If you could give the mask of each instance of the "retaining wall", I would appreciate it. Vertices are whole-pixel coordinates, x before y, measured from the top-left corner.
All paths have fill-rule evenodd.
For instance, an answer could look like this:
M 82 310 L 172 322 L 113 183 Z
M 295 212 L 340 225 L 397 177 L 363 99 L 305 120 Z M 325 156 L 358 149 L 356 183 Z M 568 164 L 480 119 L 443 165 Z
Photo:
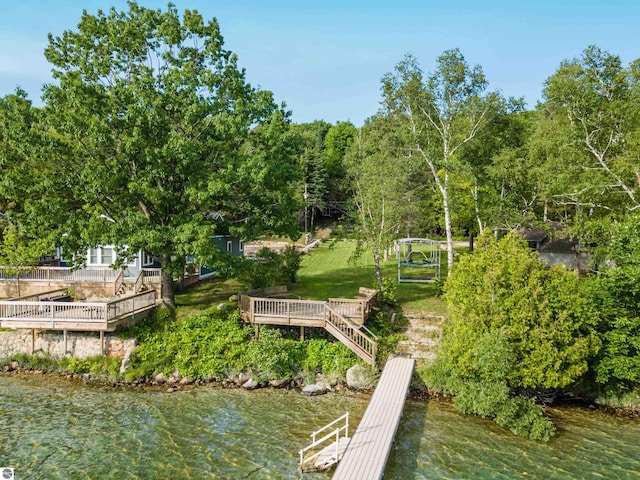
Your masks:
M 28 354 L 44 353 L 58 358 L 66 356 L 81 358 L 85 358 L 102 354 L 117 358 L 122 358 L 127 354 L 132 352 L 136 345 L 136 339 L 122 339 L 113 334 L 104 334 L 104 353 L 102 349 L 102 343 L 98 332 L 68 332 L 66 342 L 66 353 L 65 348 L 64 332 L 54 331 L 36 331 L 20 329 L 0 332 L 0 360 L 19 353 Z

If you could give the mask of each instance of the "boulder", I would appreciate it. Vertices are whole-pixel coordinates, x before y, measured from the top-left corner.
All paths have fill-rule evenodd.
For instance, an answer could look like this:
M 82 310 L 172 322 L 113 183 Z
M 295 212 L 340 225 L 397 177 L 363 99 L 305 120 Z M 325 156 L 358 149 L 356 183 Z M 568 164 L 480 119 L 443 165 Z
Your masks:
M 281 379 L 277 380 L 270 380 L 268 385 L 274 388 L 284 388 L 288 386 L 289 384 L 289 380 L 287 379 Z
M 301 391 L 302 394 L 308 396 L 313 396 L 326 394 L 328 390 L 326 385 L 316 384 L 311 384 L 303 387 Z
M 246 382 L 242 384 L 242 387 L 248 390 L 252 390 L 257 388 L 259 385 L 259 383 L 253 379 L 251 378 L 249 378 Z
M 374 371 L 369 367 L 357 364 L 348 369 L 346 373 L 346 380 L 349 388 L 355 390 L 370 390 L 374 388 L 376 381 L 376 376 Z

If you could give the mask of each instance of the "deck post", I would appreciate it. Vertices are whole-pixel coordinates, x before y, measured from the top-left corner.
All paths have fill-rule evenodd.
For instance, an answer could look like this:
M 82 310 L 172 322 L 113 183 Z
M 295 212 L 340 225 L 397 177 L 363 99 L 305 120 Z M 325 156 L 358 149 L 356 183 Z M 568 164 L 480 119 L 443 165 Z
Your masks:
M 63 335 L 64 351 L 64 355 L 66 355 L 68 351 L 67 344 L 67 338 L 68 340 L 67 333 L 67 329 L 63 330 Z
M 30 354 L 33 355 L 34 355 L 35 349 L 35 329 L 31 329 L 31 350 Z
M 256 340 L 259 339 L 260 326 L 259 324 L 255 324 L 254 331 L 254 337 Z
M 105 346 L 104 335 L 104 331 L 101 330 L 100 333 L 100 344 L 101 354 L 104 355 L 105 353 Z
M 300 328 L 300 341 L 304 341 L 305 337 L 305 328 L 306 327 L 302 326 Z

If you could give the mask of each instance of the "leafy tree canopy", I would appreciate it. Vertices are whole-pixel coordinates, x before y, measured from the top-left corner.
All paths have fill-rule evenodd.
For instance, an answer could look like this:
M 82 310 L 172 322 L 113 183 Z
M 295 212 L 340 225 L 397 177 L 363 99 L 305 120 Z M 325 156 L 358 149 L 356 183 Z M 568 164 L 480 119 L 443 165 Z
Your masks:
M 148 9 L 130 1 L 128 11 L 91 14 L 84 12 L 77 29 L 55 37 L 51 34 L 45 54 L 53 69 L 54 82 L 44 89 L 46 131 L 62 191 L 67 192 L 74 208 L 67 212 L 67 218 L 57 218 L 69 231 L 63 242 L 69 254 L 103 242 L 115 243 L 122 253 L 146 249 L 161 259 L 166 303 L 173 305 L 172 275 L 182 274 L 186 254 L 209 263 L 215 254 L 210 235 L 224 230 L 213 220 L 221 214 L 235 233 L 249 239 L 259 233 L 295 234 L 297 227 L 292 211 L 296 206 L 289 187 L 296 175 L 287 142 L 288 116 L 275 105 L 270 92 L 257 90 L 247 83 L 235 55 L 224 47 L 217 20 L 205 21 L 197 11 L 185 10 L 181 16 L 171 3 L 165 11 Z

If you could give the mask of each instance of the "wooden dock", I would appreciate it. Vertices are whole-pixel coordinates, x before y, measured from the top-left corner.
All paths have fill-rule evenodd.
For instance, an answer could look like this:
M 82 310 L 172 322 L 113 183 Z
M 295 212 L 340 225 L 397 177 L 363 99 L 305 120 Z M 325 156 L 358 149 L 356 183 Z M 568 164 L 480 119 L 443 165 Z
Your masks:
M 350 442 L 333 476 L 333 480 L 366 480 L 381 479 L 383 475 L 386 464 L 401 416 L 414 368 L 415 360 L 407 358 L 395 357 L 388 360 L 367 409 Z

